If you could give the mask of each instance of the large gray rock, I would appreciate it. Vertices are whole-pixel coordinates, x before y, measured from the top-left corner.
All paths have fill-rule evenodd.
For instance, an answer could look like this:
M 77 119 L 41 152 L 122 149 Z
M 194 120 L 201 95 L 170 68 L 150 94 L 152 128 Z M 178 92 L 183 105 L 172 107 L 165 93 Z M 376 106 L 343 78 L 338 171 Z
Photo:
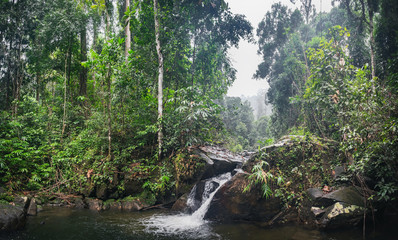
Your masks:
M 205 219 L 207 219 L 225 222 L 238 220 L 269 221 L 282 211 L 282 205 L 279 199 L 272 197 L 268 199 L 262 197 L 261 189 L 255 187 L 249 192 L 242 192 L 248 183 L 247 175 L 243 173 L 237 173 L 231 180 L 226 183 L 218 190 L 213 199 L 205 216 Z
M 187 209 L 188 208 L 187 203 L 189 194 L 187 193 L 185 193 L 179 198 L 178 199 L 173 205 L 171 209 L 172 211 L 185 212 Z
M 29 206 L 27 210 L 27 215 L 29 215 L 33 216 L 37 215 L 37 208 L 36 199 L 34 198 L 32 198 L 29 204 Z
M 307 193 L 311 200 L 314 201 L 320 199 L 324 194 L 322 190 L 318 188 L 309 188 L 308 190 L 307 188 Z
M 362 196 L 358 190 L 355 187 L 352 186 L 348 187 L 343 187 L 330 193 L 326 194 L 321 197 L 317 198 L 314 203 L 313 206 L 319 207 L 323 207 L 325 208 L 332 205 L 337 202 L 343 202 L 352 205 L 354 205 L 362 207 L 364 206 L 364 201 Z
M 202 175 L 201 180 L 206 179 L 225 173 L 233 171 L 237 166 L 242 166 L 244 162 L 250 158 L 251 154 L 242 155 L 236 154 L 231 152 L 226 149 L 216 146 L 201 146 L 194 150 L 193 152 L 201 157 L 206 163 L 205 169 Z
M 24 227 L 26 220 L 26 216 L 24 208 L 20 206 L 16 206 L 8 204 L 0 204 L 0 232 L 3 231 L 12 231 L 20 229 Z
M 319 222 L 320 226 L 324 228 L 330 229 L 334 229 L 338 228 L 355 226 L 359 224 L 363 218 L 364 213 L 365 209 L 362 207 L 355 205 L 345 203 L 341 202 L 338 202 L 327 208 L 325 212 Z

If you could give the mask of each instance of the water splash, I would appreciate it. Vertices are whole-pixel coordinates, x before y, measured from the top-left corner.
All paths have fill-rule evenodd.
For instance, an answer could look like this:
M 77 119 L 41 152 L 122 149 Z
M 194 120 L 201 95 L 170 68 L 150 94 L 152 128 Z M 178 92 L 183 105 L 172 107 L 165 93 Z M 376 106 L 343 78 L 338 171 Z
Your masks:
M 209 224 L 209 222 L 203 219 L 214 196 L 220 187 L 230 179 L 232 178 L 231 173 L 226 173 L 207 180 L 205 184 L 204 193 L 203 191 L 201 206 L 196 211 L 191 214 L 184 214 L 166 215 L 168 214 L 155 215 L 143 220 L 142 223 L 145 227 L 145 231 L 161 235 L 172 235 L 183 239 L 188 235 L 191 239 L 193 235 L 198 239 L 217 239 L 220 237 L 211 231 Z M 187 205 L 192 205 L 194 201 L 196 185 L 192 190 L 188 198 Z M 220 185 L 215 189 L 211 186 L 214 182 Z

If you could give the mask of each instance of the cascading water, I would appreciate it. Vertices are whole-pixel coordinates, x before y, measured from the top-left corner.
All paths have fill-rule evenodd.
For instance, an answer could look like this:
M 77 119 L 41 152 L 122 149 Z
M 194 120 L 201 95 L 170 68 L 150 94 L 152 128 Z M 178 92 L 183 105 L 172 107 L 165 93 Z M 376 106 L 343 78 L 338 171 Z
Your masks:
M 203 218 L 207 211 L 212 200 L 218 189 L 232 177 L 231 173 L 226 173 L 206 180 L 200 206 L 191 214 L 163 215 L 155 215 L 142 221 L 146 231 L 163 235 L 171 235 L 178 236 L 182 238 L 188 234 L 190 237 L 195 236 L 198 238 L 207 238 L 211 237 L 211 231 L 209 231 L 207 223 Z M 195 199 L 196 185 L 191 191 L 191 192 L 186 203 L 192 210 L 195 204 Z M 218 185 L 216 188 L 213 186 Z

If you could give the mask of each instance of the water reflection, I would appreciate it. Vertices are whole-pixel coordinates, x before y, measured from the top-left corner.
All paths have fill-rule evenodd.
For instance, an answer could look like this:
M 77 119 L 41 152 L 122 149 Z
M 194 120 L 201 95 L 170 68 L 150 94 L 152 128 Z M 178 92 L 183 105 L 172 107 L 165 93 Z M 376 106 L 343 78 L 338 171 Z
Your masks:
M 189 215 L 171 215 L 166 211 L 150 211 L 129 213 L 123 212 L 98 212 L 87 210 L 76 210 L 64 208 L 51 208 L 39 213 L 37 217 L 30 217 L 24 230 L 11 234 L 0 234 L 0 240 L 95 240 L 132 240 L 161 240 L 184 239 L 197 239 L 250 240 L 338 240 L 362 240 L 361 229 L 353 229 L 346 231 L 338 231 L 326 233 L 297 226 L 289 226 L 267 229 L 252 223 L 220 224 L 203 221 L 201 222 L 190 222 Z M 367 239 L 375 240 L 378 239 L 396 239 L 397 233 L 397 228 L 391 228 L 386 225 L 385 229 L 376 233 L 369 233 Z

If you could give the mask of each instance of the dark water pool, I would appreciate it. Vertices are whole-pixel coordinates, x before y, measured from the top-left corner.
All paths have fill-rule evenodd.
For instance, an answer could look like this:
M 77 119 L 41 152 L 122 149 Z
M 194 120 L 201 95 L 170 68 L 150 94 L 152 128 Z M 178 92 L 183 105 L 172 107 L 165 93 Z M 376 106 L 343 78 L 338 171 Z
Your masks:
M 196 222 L 186 215 L 171 215 L 164 211 L 150 211 L 129 213 L 123 212 L 96 212 L 88 210 L 80 210 L 64 208 L 48 208 L 41 212 L 36 217 L 29 217 L 25 229 L 11 234 L 0 234 L 0 240 L 11 240 L 15 239 L 28 240 L 106 240 L 114 239 L 121 240 L 153 240 L 157 239 L 161 240 L 176 239 L 204 239 L 243 240 L 272 240 L 362 240 L 362 233 L 361 229 L 342 230 L 331 232 L 323 232 L 316 230 L 307 229 L 299 226 L 288 226 L 269 229 L 264 228 L 252 223 L 219 224 L 208 222 Z M 389 222 L 375 233 L 371 232 L 367 234 L 367 239 L 393 240 L 398 239 L 398 225 L 393 222 Z

